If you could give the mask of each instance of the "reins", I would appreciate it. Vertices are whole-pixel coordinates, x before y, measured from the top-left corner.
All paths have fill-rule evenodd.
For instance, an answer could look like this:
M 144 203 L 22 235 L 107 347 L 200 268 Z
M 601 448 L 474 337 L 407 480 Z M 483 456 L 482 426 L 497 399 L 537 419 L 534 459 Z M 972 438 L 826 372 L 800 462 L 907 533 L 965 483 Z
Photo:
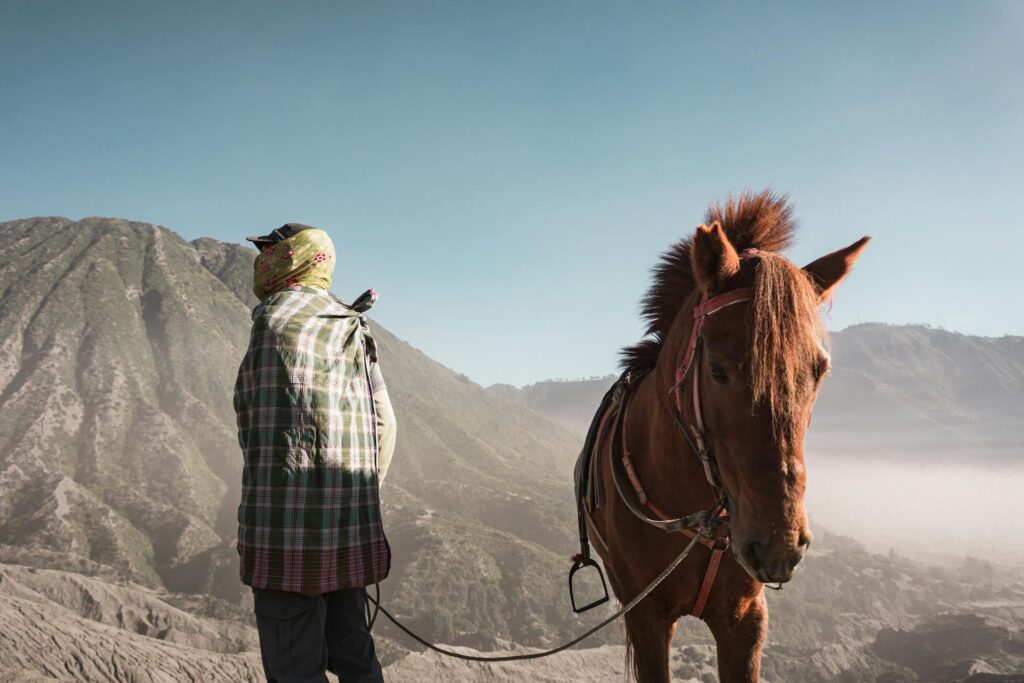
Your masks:
M 423 646 L 442 655 L 467 661 L 488 662 L 501 662 L 531 660 L 547 657 L 566 650 L 576 645 L 621 617 L 630 611 L 660 585 L 679 565 L 689 554 L 705 533 L 709 533 L 712 529 L 706 528 L 696 535 L 679 555 L 641 592 L 615 613 L 566 643 L 544 651 L 515 655 L 484 656 L 480 655 L 469 655 L 443 648 L 422 638 L 400 622 L 397 618 L 380 605 L 379 586 L 376 587 L 376 597 L 371 597 L 366 592 L 366 599 L 375 606 L 375 612 L 372 618 L 367 614 L 368 629 L 376 620 L 376 611 L 380 612 L 393 624 L 407 635 Z
M 675 409 L 666 404 L 675 424 L 701 465 L 707 480 L 718 502 L 710 509 L 675 518 L 668 518 L 647 496 L 633 466 L 625 437 L 625 418 L 628 406 L 629 393 L 624 394 L 616 427 L 621 433 L 621 461 L 639 502 L 634 502 L 625 490 L 613 459 L 610 467 L 612 479 L 619 497 L 634 516 L 645 523 L 667 532 L 679 532 L 698 540 L 702 538 L 694 529 L 705 528 L 713 519 L 717 524 L 728 521 L 730 495 L 721 480 L 703 416 L 699 367 L 695 367 L 703 349 L 702 327 L 709 317 L 729 306 L 749 301 L 755 296 L 753 287 L 743 287 L 709 298 L 705 292 L 693 310 L 693 322 L 684 358 L 676 368 L 675 381 L 668 393 L 675 398 Z M 692 616 L 700 617 L 706 604 L 715 580 L 723 552 L 731 544 L 729 535 L 712 543 L 707 539 L 702 540 L 712 553 L 695 605 L 691 612 Z M 687 426 L 685 422 L 684 400 L 682 387 L 692 370 L 692 404 L 695 424 Z M 589 562 L 588 546 L 584 542 L 577 562 Z M 752 256 L 758 250 L 749 248 L 738 256 L 742 259 Z M 655 517 L 648 516 L 640 506 L 646 506 L 655 513 Z M 612 447 L 614 453 L 617 440 L 613 440 Z
M 423 646 L 442 655 L 466 661 L 497 662 L 533 660 L 553 655 L 571 648 L 629 612 L 659 586 L 686 558 L 699 542 L 713 552 L 692 615 L 700 617 L 716 577 L 722 553 L 729 547 L 729 536 L 720 539 L 714 535 L 717 528 L 728 521 L 729 495 L 720 479 L 703 418 L 701 406 L 699 369 L 694 367 L 702 349 L 701 329 L 708 317 L 727 307 L 753 299 L 753 288 L 745 287 L 709 298 L 705 293 L 693 312 L 694 320 L 686 352 L 675 374 L 675 382 L 668 393 L 675 397 L 675 410 L 666 404 L 674 423 L 701 464 L 708 482 L 714 491 L 717 501 L 711 508 L 668 520 L 647 497 L 631 463 L 625 439 L 625 419 L 628 406 L 628 381 L 615 427 L 612 432 L 612 451 L 621 438 L 622 462 L 640 503 L 634 502 L 625 490 L 613 458 L 611 464 L 611 477 L 620 498 L 633 515 L 645 523 L 670 533 L 683 533 L 690 536 L 690 541 L 675 559 L 645 588 L 615 613 L 566 643 L 543 651 L 516 655 L 469 655 L 443 648 L 423 638 L 403 624 L 380 604 L 379 585 L 373 598 L 367 593 L 367 625 L 371 630 L 379 612 L 405 634 Z M 590 557 L 582 506 L 580 510 L 581 553 L 575 556 L 569 580 L 572 595 L 572 573 L 585 566 L 598 566 Z M 692 395 L 695 424 L 686 428 L 682 386 L 691 370 L 693 375 Z M 607 601 L 607 593 L 605 598 L 578 609 L 573 596 L 574 611 L 578 613 Z M 650 507 L 658 517 L 650 517 L 641 508 L 642 504 Z M 743 259 L 757 251 L 748 249 L 739 255 Z M 375 606 L 371 617 L 369 602 Z
M 694 320 L 685 354 L 675 373 L 675 383 L 668 392 L 675 395 L 676 410 L 666 405 L 684 439 L 700 463 L 717 501 L 712 508 L 676 518 L 668 518 L 647 496 L 632 463 L 625 435 L 625 419 L 628 407 L 628 394 L 624 395 L 617 426 L 621 434 L 619 440 L 613 440 L 612 449 L 621 442 L 621 461 L 639 502 L 635 503 L 625 490 L 613 458 L 610 465 L 611 477 L 620 498 L 632 514 L 643 522 L 669 533 L 676 532 L 686 535 L 708 547 L 711 554 L 691 615 L 700 618 L 706 606 L 716 579 L 722 556 L 730 544 L 730 537 L 718 538 L 704 538 L 695 530 L 728 522 L 729 494 L 720 480 L 703 419 L 700 400 L 699 368 L 693 368 L 700 355 L 702 344 L 701 330 L 707 317 L 729 306 L 750 300 L 754 294 L 752 288 L 741 288 L 709 299 L 705 293 L 693 312 Z M 693 375 L 693 405 L 696 424 L 687 429 L 684 422 L 682 386 L 691 370 Z M 647 506 L 656 516 L 651 518 L 640 507 Z

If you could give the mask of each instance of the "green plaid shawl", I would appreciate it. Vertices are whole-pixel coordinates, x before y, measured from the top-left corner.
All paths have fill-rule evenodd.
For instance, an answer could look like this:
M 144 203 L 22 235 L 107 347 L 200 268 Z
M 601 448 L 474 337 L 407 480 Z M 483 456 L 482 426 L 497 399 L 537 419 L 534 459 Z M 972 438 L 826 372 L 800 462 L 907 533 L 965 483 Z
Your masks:
M 254 308 L 250 343 L 239 369 L 234 395 L 239 440 L 244 456 L 238 539 L 241 581 L 250 586 L 316 595 L 338 589 L 370 585 L 387 576 L 391 557 L 380 516 L 375 418 L 366 364 L 376 352 L 361 311 L 372 305 L 373 293 L 369 292 L 350 308 L 323 290 L 295 285 L 270 296 Z

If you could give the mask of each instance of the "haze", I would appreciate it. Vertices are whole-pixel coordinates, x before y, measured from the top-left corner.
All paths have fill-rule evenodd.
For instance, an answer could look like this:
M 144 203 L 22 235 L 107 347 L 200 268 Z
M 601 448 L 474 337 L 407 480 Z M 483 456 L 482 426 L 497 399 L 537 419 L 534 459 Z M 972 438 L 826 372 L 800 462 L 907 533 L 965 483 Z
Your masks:
M 854 537 L 875 552 L 886 552 L 891 548 L 902 554 L 932 561 L 960 561 L 964 555 L 1005 563 L 1024 564 L 1024 469 L 1021 448 L 1006 452 L 1006 463 L 976 465 L 972 453 L 962 453 L 962 463 L 929 464 L 909 458 L 902 465 L 900 452 L 859 460 L 843 460 L 824 453 L 811 454 L 808 458 L 808 489 L 806 499 L 812 523 Z

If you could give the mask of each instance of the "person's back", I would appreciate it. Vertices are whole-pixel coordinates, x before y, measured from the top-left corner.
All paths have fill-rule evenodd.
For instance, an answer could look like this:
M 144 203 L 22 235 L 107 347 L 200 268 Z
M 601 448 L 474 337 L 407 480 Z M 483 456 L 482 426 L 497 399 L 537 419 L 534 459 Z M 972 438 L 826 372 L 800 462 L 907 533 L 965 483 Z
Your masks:
M 254 291 L 261 300 L 254 309 L 250 343 L 239 368 L 234 398 L 239 440 L 244 456 L 238 542 L 241 581 L 253 588 L 265 672 L 270 681 L 326 681 L 325 668 L 348 680 L 382 680 L 373 644 L 364 622 L 365 586 L 381 581 L 389 572 L 391 556 L 380 517 L 379 485 L 394 445 L 394 421 L 364 314 L 376 298 L 372 289 L 349 307 L 327 292 L 333 275 L 334 251 L 329 237 L 322 230 L 289 224 L 265 237 L 251 238 L 261 250 L 254 264 Z

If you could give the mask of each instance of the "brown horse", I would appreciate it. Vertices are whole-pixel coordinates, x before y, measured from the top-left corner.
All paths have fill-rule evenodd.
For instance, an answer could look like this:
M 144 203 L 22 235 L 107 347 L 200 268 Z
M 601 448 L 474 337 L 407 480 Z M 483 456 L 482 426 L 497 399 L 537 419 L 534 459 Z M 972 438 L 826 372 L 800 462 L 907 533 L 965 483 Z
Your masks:
M 670 681 L 669 648 L 678 618 L 698 611 L 716 639 L 720 680 L 727 683 L 758 681 L 767 617 L 764 584 L 788 582 L 811 541 L 804 505 L 805 478 L 803 444 L 817 392 L 829 368 L 826 334 L 818 312 L 867 243 L 868 237 L 799 269 L 778 253 L 790 243 L 794 225 L 786 200 L 767 191 L 711 207 L 693 237 L 679 242 L 663 256 L 643 306 L 649 337 L 624 351 L 623 416 L 614 429 L 602 429 L 593 450 L 594 485 L 607 493 L 586 524 L 605 565 L 614 594 L 625 604 L 646 587 L 680 552 L 690 539 L 643 522 L 634 510 L 641 508 L 652 518 L 681 517 L 726 501 L 728 514 L 718 548 L 731 541 L 732 553 L 715 553 L 712 541 L 698 547 L 674 573 L 625 617 L 628 649 L 636 678 L 643 683 Z M 692 451 L 706 452 L 707 468 Z

